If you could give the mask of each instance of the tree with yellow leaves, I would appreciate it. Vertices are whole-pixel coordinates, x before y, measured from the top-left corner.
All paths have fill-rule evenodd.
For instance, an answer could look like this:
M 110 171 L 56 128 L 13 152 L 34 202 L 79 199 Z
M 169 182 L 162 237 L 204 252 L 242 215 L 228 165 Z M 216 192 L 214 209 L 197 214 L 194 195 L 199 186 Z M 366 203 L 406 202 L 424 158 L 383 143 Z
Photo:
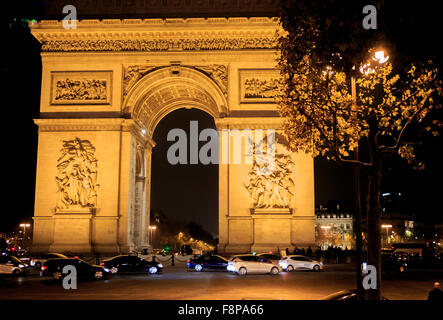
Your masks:
M 336 47 L 329 51 L 322 41 L 322 30 L 319 30 L 317 18 L 301 12 L 295 16 L 287 15 L 280 18 L 284 29 L 279 38 L 279 66 L 282 77 L 280 95 L 278 99 L 279 111 L 284 120 L 283 128 L 292 151 L 310 153 L 314 156 L 321 155 L 328 159 L 342 164 L 361 168 L 368 178 L 369 184 L 366 204 L 368 264 L 376 266 L 379 289 L 381 281 L 381 252 L 380 215 L 382 211 L 380 203 L 382 170 L 385 160 L 395 154 L 405 159 L 416 168 L 422 168 L 424 164 L 416 160 L 414 150 L 415 144 L 419 143 L 419 137 L 411 137 L 407 130 L 421 128 L 438 136 L 439 121 L 430 116 L 431 112 L 441 107 L 439 103 L 442 92 L 441 83 L 438 79 L 438 71 L 431 62 L 419 67 L 412 65 L 407 73 L 394 74 L 392 65 L 379 51 L 372 49 L 362 58 L 362 62 L 350 70 L 351 78 L 343 66 L 343 55 Z M 354 153 L 357 148 L 364 149 L 365 158 L 355 158 Z M 380 299 L 380 290 L 374 290 L 370 298 Z M 353 96 L 351 85 L 353 78 L 358 92 Z

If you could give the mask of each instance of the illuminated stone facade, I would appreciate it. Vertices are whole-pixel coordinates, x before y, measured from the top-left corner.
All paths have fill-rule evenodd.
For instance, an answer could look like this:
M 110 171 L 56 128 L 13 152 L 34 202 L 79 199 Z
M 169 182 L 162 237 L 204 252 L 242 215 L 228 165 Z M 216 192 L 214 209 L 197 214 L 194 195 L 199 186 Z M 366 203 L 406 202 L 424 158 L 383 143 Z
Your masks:
M 183 107 L 201 109 L 213 116 L 220 135 L 220 158 L 223 144 L 236 138 L 221 134 L 222 130 L 279 130 L 281 123 L 273 97 L 277 75 L 275 42 L 278 20 L 274 18 L 251 18 L 125 19 L 84 20 L 77 23 L 77 29 L 66 30 L 59 21 L 43 21 L 31 25 L 32 34 L 42 43 L 42 86 L 40 118 L 35 121 L 39 128 L 33 247 L 35 251 L 50 251 L 94 253 L 110 253 L 140 251 L 149 247 L 149 225 L 151 152 L 156 143 L 151 139 L 154 129 L 161 119 L 170 112 Z M 278 144 L 276 173 L 268 179 L 256 179 L 253 173 L 254 163 L 229 164 L 220 162 L 219 169 L 219 251 L 228 253 L 280 249 L 313 245 L 315 232 L 313 159 L 310 155 L 288 153 L 282 144 Z

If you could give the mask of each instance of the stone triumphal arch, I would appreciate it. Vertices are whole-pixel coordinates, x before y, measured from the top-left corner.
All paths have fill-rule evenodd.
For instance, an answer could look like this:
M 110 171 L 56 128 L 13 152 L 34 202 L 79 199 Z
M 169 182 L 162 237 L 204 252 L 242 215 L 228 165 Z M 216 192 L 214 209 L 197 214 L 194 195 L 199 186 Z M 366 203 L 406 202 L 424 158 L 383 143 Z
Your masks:
M 179 108 L 199 108 L 213 116 L 220 135 L 220 147 L 235 138 L 228 133 L 237 130 L 279 130 L 281 122 L 274 100 L 277 84 L 275 37 L 279 21 L 275 18 L 235 18 L 147 19 L 111 19 L 78 21 L 76 29 L 64 29 L 61 21 L 47 20 L 32 24 L 30 29 L 42 46 L 42 84 L 40 118 L 35 120 L 39 130 L 33 245 L 35 251 L 52 251 L 92 253 L 110 253 L 140 251 L 149 247 L 149 232 L 151 153 L 156 144 L 151 137 L 157 124 L 167 114 Z M 256 163 L 219 163 L 219 251 L 230 253 L 254 250 L 273 250 L 314 245 L 314 183 L 313 160 L 309 155 L 291 153 L 278 143 L 274 175 L 256 176 Z M 247 146 L 244 138 L 241 145 Z

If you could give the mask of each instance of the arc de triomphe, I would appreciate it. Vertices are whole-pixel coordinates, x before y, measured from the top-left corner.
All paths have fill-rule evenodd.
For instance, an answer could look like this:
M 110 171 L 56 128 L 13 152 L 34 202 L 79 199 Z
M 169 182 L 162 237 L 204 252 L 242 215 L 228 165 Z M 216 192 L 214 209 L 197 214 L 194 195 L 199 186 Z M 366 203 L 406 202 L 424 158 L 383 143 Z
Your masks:
M 274 100 L 277 78 L 275 41 L 278 19 L 265 17 L 251 18 L 216 18 L 158 19 L 124 19 L 80 20 L 76 29 L 64 29 L 61 21 L 45 20 L 30 25 L 32 34 L 42 43 L 42 78 L 40 118 L 35 120 L 39 130 L 33 245 L 35 251 L 51 251 L 89 253 L 111 253 L 139 251 L 149 246 L 148 235 L 150 199 L 151 153 L 155 145 L 152 135 L 157 124 L 165 115 L 179 108 L 199 108 L 213 116 L 220 135 L 220 152 L 228 139 L 232 143 L 235 130 L 278 130 L 281 123 Z M 314 182 L 313 159 L 310 155 L 289 153 L 278 144 L 276 156 L 277 170 L 273 178 L 258 178 L 254 173 L 254 163 L 219 163 L 219 251 L 227 253 L 281 249 L 314 245 Z

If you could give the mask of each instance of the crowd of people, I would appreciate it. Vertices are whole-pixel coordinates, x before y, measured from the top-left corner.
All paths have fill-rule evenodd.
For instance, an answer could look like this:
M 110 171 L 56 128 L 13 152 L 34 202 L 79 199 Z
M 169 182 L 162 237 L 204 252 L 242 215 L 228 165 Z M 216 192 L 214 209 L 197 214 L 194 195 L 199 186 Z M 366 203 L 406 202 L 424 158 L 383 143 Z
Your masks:
M 329 246 L 326 250 L 322 250 L 321 247 L 317 247 L 315 251 L 309 246 L 306 250 L 303 248 L 299 248 L 295 247 L 292 253 L 294 255 L 301 255 L 327 263 L 343 263 L 350 262 L 351 257 L 355 256 L 355 250 L 348 250 L 347 248 L 343 249 L 339 247 Z M 289 255 L 291 254 L 288 247 L 286 250 L 286 254 Z

